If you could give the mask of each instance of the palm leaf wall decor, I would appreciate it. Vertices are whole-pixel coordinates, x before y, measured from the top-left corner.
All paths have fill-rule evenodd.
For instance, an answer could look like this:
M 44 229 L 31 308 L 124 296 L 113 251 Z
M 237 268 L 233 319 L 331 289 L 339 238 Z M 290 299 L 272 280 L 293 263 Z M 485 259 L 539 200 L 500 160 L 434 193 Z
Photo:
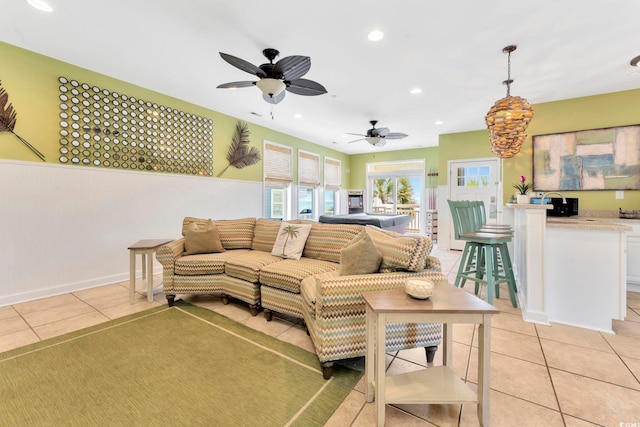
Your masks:
M 2 86 L 1 80 L 0 82 L 0 133 L 8 132 L 12 134 L 16 137 L 35 154 L 42 160 L 45 161 L 45 156 L 32 145 L 28 142 L 18 135 L 14 131 L 17 120 L 17 114 L 12 105 L 8 100 L 8 94 Z
M 255 164 L 261 160 L 260 151 L 255 147 L 249 147 L 250 140 L 249 139 L 250 132 L 247 123 L 238 120 L 229 150 L 226 157 L 229 163 L 216 177 L 220 177 L 230 166 L 240 169 Z

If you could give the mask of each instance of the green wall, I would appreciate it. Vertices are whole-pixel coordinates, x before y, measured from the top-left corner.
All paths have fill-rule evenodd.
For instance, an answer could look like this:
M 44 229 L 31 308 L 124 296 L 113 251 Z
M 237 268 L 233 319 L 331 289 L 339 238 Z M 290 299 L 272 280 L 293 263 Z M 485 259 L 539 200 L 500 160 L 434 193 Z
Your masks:
M 226 155 L 238 119 L 206 108 L 7 44 L 0 42 L 0 80 L 18 114 L 15 131 L 42 152 L 49 163 L 58 163 L 59 137 L 58 77 L 62 75 L 97 86 L 209 118 L 213 121 L 213 168 L 214 176 L 226 166 Z M 504 160 L 504 196 L 506 201 L 514 191 L 511 186 L 522 175 L 532 177 L 532 152 L 531 135 L 591 129 L 640 123 L 640 89 L 533 105 L 535 114 L 527 131 L 528 136 L 520 154 L 513 158 Z M 249 123 L 252 145 L 262 151 L 264 139 L 337 159 L 342 162 L 343 188 L 366 188 L 366 163 L 372 162 L 426 159 L 426 171 L 439 171 L 438 185 L 447 185 L 447 162 L 451 160 L 491 157 L 487 131 L 483 129 L 475 131 L 440 135 L 438 147 L 349 155 L 269 129 L 254 123 Z M 585 209 L 640 209 L 640 191 L 624 191 L 624 200 L 616 200 L 614 191 L 585 191 L 581 192 L 566 192 L 567 196 L 580 198 L 580 208 Z M 40 162 L 41 161 L 9 133 L 0 133 L 0 159 Z M 254 181 L 262 181 L 261 163 L 241 169 L 229 168 L 221 178 Z M 297 166 L 293 177 L 297 180 Z
M 351 156 L 350 182 L 350 188 L 355 189 L 366 189 L 366 164 L 375 162 L 396 161 L 425 159 L 425 183 L 428 182 L 426 174 L 433 171 L 438 171 L 438 165 L 439 147 L 428 147 L 424 148 L 402 150 L 361 154 Z
M 534 116 L 527 131 L 528 137 L 518 155 L 503 161 L 504 195 L 505 202 L 516 191 L 511 187 L 523 174 L 530 182 L 532 177 L 532 136 L 553 133 L 603 128 L 607 127 L 640 124 L 640 89 L 578 98 L 533 105 Z M 440 151 L 439 164 L 439 185 L 447 185 L 447 162 L 451 160 L 492 157 L 487 129 L 477 131 L 440 135 L 439 142 Z M 615 200 L 615 191 L 564 191 L 565 197 L 577 197 L 580 201 L 580 209 L 597 210 L 640 209 L 640 191 L 624 191 L 624 200 Z
M 213 176 L 227 166 L 226 156 L 238 119 L 200 106 L 113 78 L 4 43 L 0 41 L 0 80 L 17 114 L 16 133 L 33 145 L 46 156 L 46 163 L 59 163 L 59 124 L 58 77 L 63 76 L 141 99 L 208 118 L 213 121 Z M 350 167 L 350 156 L 328 148 L 263 127 L 254 123 L 249 123 L 251 145 L 263 151 L 263 139 L 340 160 L 342 164 L 343 186 L 349 188 L 347 171 Z M 9 133 L 2 132 L 0 136 L 0 159 L 41 162 L 34 154 Z M 229 168 L 221 178 L 253 181 L 263 181 L 262 162 L 242 169 Z M 294 181 L 297 181 L 297 156 L 294 156 Z

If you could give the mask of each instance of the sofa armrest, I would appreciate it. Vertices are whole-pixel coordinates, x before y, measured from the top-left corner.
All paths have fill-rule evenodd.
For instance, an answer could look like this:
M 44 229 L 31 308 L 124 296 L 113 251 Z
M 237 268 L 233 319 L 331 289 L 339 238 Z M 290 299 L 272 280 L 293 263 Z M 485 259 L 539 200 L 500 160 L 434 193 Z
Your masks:
M 323 317 L 327 312 L 336 311 L 351 311 L 364 313 L 365 305 L 362 292 L 376 291 L 403 288 L 408 279 L 423 278 L 433 281 L 436 285 L 448 282 L 446 277 L 441 272 L 428 269 L 417 272 L 398 272 L 329 277 L 324 278 L 320 277 L 316 279 L 316 317 Z
M 156 251 L 156 259 L 160 262 L 163 267 L 163 290 L 165 294 L 169 294 L 173 292 L 174 286 L 174 279 L 175 263 L 177 259 L 181 257 L 184 250 L 184 246 L 185 238 L 183 237 L 162 246 Z
M 185 238 L 183 237 L 176 240 L 166 244 L 160 247 L 156 252 L 156 257 L 159 262 L 165 267 L 173 267 L 176 259 L 180 257 L 184 251 Z
M 424 269 L 439 272 L 443 271 L 442 270 L 442 265 L 439 259 L 440 258 L 434 257 L 436 256 L 429 255 L 426 260 L 426 265 Z

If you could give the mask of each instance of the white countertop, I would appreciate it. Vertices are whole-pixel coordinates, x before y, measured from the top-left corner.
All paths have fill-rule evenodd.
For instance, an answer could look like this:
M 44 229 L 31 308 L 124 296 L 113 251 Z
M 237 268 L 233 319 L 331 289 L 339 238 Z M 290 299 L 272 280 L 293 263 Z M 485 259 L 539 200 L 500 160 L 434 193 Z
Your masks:
M 546 220 L 546 226 L 549 228 L 566 228 L 590 230 L 600 230 L 623 231 L 632 231 L 632 227 L 627 225 L 616 223 L 618 220 L 611 218 L 612 219 L 598 218 L 590 218 L 577 216 L 571 217 L 550 217 L 548 216 Z M 625 220 L 629 222 L 634 220 Z
M 633 227 L 622 224 L 627 224 L 639 223 L 640 221 L 636 219 L 617 218 L 613 217 L 587 216 L 578 215 L 569 217 L 557 217 L 547 216 L 545 225 L 549 228 L 566 228 L 590 230 L 632 231 Z M 516 209 L 543 210 L 548 210 L 552 209 L 552 204 L 519 204 L 507 203 L 505 206 Z

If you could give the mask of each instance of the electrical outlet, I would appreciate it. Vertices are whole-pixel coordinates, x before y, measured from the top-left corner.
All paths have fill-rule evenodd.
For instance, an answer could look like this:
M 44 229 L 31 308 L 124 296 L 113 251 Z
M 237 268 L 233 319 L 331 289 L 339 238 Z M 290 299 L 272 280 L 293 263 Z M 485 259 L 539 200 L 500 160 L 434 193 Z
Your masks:
M 616 200 L 620 200 L 624 199 L 624 191 L 617 191 L 616 190 L 615 195 Z

